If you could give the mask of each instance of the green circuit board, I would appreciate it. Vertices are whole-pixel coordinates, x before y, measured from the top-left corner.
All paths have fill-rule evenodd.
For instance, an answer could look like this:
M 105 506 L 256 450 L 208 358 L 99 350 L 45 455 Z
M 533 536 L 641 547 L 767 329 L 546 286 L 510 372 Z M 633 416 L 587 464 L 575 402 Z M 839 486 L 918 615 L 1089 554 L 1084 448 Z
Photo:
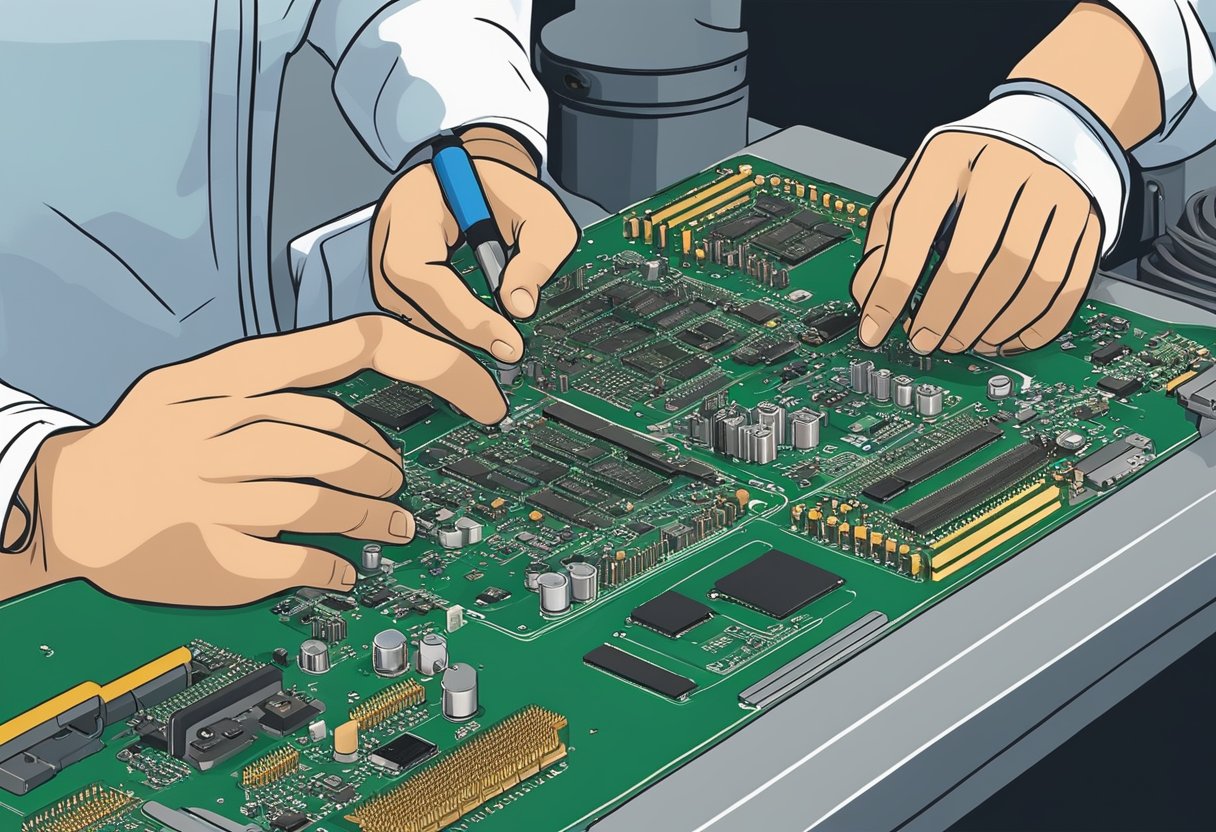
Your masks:
M 382 427 L 403 452 L 406 485 L 398 499 L 415 514 L 418 536 L 406 547 L 383 546 L 381 568 L 364 572 L 349 596 L 302 590 L 238 609 L 202 610 L 124 603 L 76 581 L 0 605 L 7 669 L 0 677 L 0 720 L 30 721 L 27 712 L 88 681 L 103 685 L 169 654 L 156 671 L 182 677 L 158 696 L 146 689 L 132 713 L 111 713 L 89 752 L 25 794 L 0 793 L 0 829 L 46 832 L 175 829 L 150 807 L 203 810 L 265 830 L 579 830 L 773 706 L 753 685 L 862 621 L 877 638 L 993 568 L 1194 440 L 1197 431 L 1172 392 L 1179 380 L 1208 368 L 1216 330 L 1160 322 L 1098 302 L 1085 302 L 1066 334 L 1038 353 L 994 360 L 972 355 L 916 356 L 899 336 L 874 351 L 858 347 L 848 284 L 861 250 L 872 199 L 753 157 L 738 157 L 591 227 L 526 326 L 529 353 L 509 391 L 510 419 L 494 429 L 476 425 L 421 392 L 369 373 L 326 391 Z M 457 722 L 443 715 L 443 672 L 426 676 L 411 661 L 427 633 L 445 638 L 448 661 L 477 671 L 477 711 Z M 372 638 L 390 628 L 406 636 L 411 669 L 391 679 L 373 672 Z M 329 671 L 306 674 L 297 661 L 302 642 L 316 638 L 328 649 Z M 335 759 L 335 729 L 358 720 L 357 751 Z M 363 543 L 326 537 L 318 542 L 361 563 Z M 191 747 L 195 729 L 222 719 L 236 723 Z M 456 264 L 477 285 L 466 251 Z M 0 721 L 0 753 L 15 743 Z

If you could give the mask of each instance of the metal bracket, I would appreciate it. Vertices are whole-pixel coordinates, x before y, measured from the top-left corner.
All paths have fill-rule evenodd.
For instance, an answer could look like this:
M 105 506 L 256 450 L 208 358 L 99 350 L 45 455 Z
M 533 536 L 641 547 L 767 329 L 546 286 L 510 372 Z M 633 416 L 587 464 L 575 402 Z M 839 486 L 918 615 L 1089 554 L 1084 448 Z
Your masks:
M 1178 386 L 1175 391 L 1179 402 L 1187 410 L 1189 415 L 1196 424 L 1201 435 L 1205 436 L 1216 430 L 1216 365 L 1204 371 L 1196 377 Z

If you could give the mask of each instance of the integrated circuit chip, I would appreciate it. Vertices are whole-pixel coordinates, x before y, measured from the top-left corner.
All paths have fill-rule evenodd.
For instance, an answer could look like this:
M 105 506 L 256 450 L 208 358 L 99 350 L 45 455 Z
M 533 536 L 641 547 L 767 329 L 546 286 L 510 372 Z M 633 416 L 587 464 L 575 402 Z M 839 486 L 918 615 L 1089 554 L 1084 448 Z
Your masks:
M 755 301 L 736 310 L 736 314 L 748 321 L 755 324 L 763 324 L 775 318 L 779 315 L 779 311 L 770 305 L 762 301 Z
M 744 236 L 767 222 L 770 218 L 757 214 L 750 214 L 743 217 L 728 221 L 717 226 L 712 232 L 712 236 L 730 240 L 734 240 Z
M 860 321 L 859 315 L 855 312 L 834 312 L 826 314 L 815 312 L 803 319 L 808 327 L 806 338 L 811 344 L 824 344 L 856 329 Z
M 352 409 L 361 416 L 396 431 L 405 429 L 433 415 L 436 411 L 428 395 L 405 384 L 396 383 L 384 389 L 372 394 L 355 404 Z
M 697 684 L 692 680 L 640 659 L 613 646 L 607 645 L 600 645 L 584 656 L 585 663 L 627 680 L 644 688 L 661 694 L 672 699 L 680 699 L 696 688 Z
M 712 617 L 712 610 L 706 605 L 673 590 L 669 590 L 634 609 L 630 617 L 636 622 L 673 638 L 678 636 Z
M 785 200 L 766 194 L 760 194 L 755 201 L 755 205 L 756 209 L 775 216 L 785 216 L 797 210 L 796 206 Z
M 770 549 L 767 553 L 716 581 L 714 587 L 721 595 L 778 619 L 786 618 L 807 604 L 844 584 L 844 578 L 776 549 Z
M 1112 376 L 1106 376 L 1099 380 L 1097 384 L 1098 388 L 1110 393 L 1119 398 L 1124 398 L 1140 390 L 1142 386 L 1142 382 L 1137 379 L 1129 379 L 1119 378 Z
M 715 351 L 729 345 L 737 339 L 734 330 L 710 319 L 702 322 L 679 333 L 676 337 L 688 344 L 706 351 Z
M 369 756 L 370 762 L 394 773 L 399 773 L 415 766 L 435 755 L 438 749 L 436 745 L 411 733 L 407 733 L 377 748 Z
M 1129 353 L 1131 349 L 1125 344 L 1116 340 L 1101 347 L 1093 351 L 1090 355 L 1090 359 L 1093 364 L 1100 366 L 1104 366 Z

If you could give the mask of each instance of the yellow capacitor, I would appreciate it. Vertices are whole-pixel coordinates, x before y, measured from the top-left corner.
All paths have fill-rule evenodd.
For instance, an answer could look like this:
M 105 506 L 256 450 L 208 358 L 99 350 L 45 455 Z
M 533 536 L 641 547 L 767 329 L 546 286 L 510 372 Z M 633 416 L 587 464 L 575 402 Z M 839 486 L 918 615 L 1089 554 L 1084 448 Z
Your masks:
M 814 202 L 818 201 L 818 195 L 817 188 L 813 185 L 809 187 L 807 197 L 809 202 Z
M 834 210 L 837 212 L 841 212 L 844 208 L 844 201 L 838 197 L 834 202 Z
M 868 216 L 869 212 L 869 208 L 863 206 L 858 209 L 859 216 L 864 217 Z
M 755 185 L 762 185 L 765 181 L 765 177 L 761 174 L 757 174 L 754 179 Z
M 839 509 L 842 515 L 847 514 L 852 510 L 851 504 L 847 503 L 842 503 Z
M 829 529 L 833 529 L 837 527 L 840 521 L 835 515 L 833 515 L 828 517 L 826 522 Z
M 686 227 L 681 233 L 681 252 L 684 254 L 688 254 L 692 248 L 692 230 Z
M 845 205 L 847 213 L 852 214 L 856 211 L 856 206 L 854 202 L 850 202 Z
M 772 175 L 769 179 L 769 184 L 774 187 L 781 184 L 781 177 L 776 175 Z
M 896 552 L 896 541 L 893 539 L 887 539 L 885 543 L 885 550 L 888 557 L 893 556 Z
M 750 492 L 746 489 L 740 488 L 735 493 L 735 498 L 741 509 L 745 509 L 750 501 Z
M 350 720 L 335 728 L 333 734 L 334 749 L 333 753 L 334 759 L 340 762 L 353 762 L 357 757 L 359 746 L 359 723 L 355 720 Z
M 806 193 L 806 188 L 804 184 L 800 183 L 796 183 L 795 188 L 795 193 L 796 197 L 800 198 L 804 198 Z
M 648 216 L 642 220 L 643 235 L 643 239 L 646 244 L 653 244 L 653 222 Z
M 863 541 L 867 538 L 868 532 L 868 528 L 863 525 L 854 526 L 854 537 Z
M 850 523 L 846 522 L 842 522 L 839 527 L 838 532 L 838 543 L 842 545 L 846 544 L 849 538 Z
M 659 249 L 667 249 L 667 227 L 664 223 L 658 226 L 659 240 Z
M 919 553 L 911 554 L 910 563 L 910 569 L 912 576 L 918 576 L 922 567 L 921 560 L 921 556 Z
M 528 517 L 531 521 L 535 522 L 539 522 L 543 519 L 543 515 L 539 510 L 534 510 L 529 513 Z
M 615 559 L 619 561 L 626 559 L 626 552 L 623 550 L 618 550 L 615 554 Z
M 753 169 L 752 164 L 740 164 L 738 171 L 739 175 L 747 176 L 751 174 Z
M 500 497 L 496 497 L 491 501 L 490 506 L 493 509 L 499 509 L 505 506 L 506 502 L 504 498 Z
M 805 508 L 805 504 L 797 504 L 791 508 L 791 518 L 794 522 L 798 521 L 801 517 Z
M 830 208 L 832 200 L 832 195 L 829 193 L 825 193 L 822 199 L 822 203 L 825 208 Z
M 871 551 L 875 552 L 881 549 L 883 538 L 883 534 L 880 532 L 872 532 L 870 536 L 870 541 Z
M 636 217 L 629 218 L 629 238 L 634 239 L 640 235 L 640 220 Z
M 910 552 L 910 546 L 907 544 L 901 544 L 899 548 L 899 552 L 901 556 L 906 555 Z
M 697 248 L 695 251 L 695 257 L 698 264 L 703 263 L 706 257 L 706 251 L 702 248 Z

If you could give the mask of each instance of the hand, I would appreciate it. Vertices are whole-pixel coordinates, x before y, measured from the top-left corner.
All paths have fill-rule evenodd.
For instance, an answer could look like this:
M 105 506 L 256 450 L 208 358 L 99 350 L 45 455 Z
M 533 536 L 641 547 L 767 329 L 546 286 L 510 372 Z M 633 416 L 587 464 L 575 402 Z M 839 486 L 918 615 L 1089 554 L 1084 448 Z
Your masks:
M 923 355 L 939 349 L 952 354 L 974 349 L 983 354 L 1008 354 L 1045 346 L 1067 326 L 1084 297 L 1097 262 L 1103 229 L 1087 193 L 1066 173 L 1016 145 L 992 137 L 960 132 L 939 133 L 908 163 L 873 211 L 863 256 L 852 282 L 852 295 L 861 308 L 860 341 L 867 346 L 878 346 L 904 311 L 950 210 L 959 205 L 952 237 L 920 303 L 906 326 L 912 348 Z
M 401 316 L 413 325 L 440 337 L 451 338 L 488 352 L 497 360 L 514 364 L 523 357 L 523 339 L 513 323 L 477 297 L 448 262 L 451 253 L 461 242 L 459 229 L 444 200 L 432 167 L 426 163 L 407 170 L 387 191 L 375 215 L 371 240 L 370 268 L 376 300 L 382 308 Z M 578 229 L 557 196 L 536 178 L 530 157 L 506 133 L 481 127 L 480 139 L 465 133 L 464 139 L 494 217 L 507 246 L 518 245 L 518 251 L 505 268 L 499 294 L 504 309 L 515 319 L 527 319 L 536 312 L 540 290 L 570 255 L 578 241 Z M 510 162 L 484 157 L 491 152 Z
M 401 457 L 376 430 L 334 399 L 292 391 L 336 383 L 366 368 L 430 389 L 484 424 L 503 418 L 506 405 L 492 377 L 464 351 L 382 315 L 371 315 L 301 331 L 243 341 L 198 358 L 149 372 L 134 385 L 103 422 L 92 428 L 55 435 L 42 446 L 31 471 L 36 529 L 28 563 L 39 573 L 37 580 L 5 581 L 6 591 L 82 577 L 113 595 L 145 601 L 210 606 L 242 604 L 300 585 L 346 592 L 355 584 L 355 570 L 345 559 L 315 548 L 273 541 L 282 532 L 325 533 L 401 545 L 413 538 L 414 520 L 394 499 L 402 484 Z

